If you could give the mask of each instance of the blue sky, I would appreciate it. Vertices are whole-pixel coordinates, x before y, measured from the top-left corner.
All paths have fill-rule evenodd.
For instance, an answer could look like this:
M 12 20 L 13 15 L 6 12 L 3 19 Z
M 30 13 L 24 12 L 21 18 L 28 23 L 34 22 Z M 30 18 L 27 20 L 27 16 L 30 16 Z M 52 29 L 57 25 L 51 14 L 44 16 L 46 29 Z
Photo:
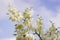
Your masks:
M 37 14 L 40 14 L 44 20 L 45 25 L 44 26 L 46 27 L 43 27 L 47 30 L 50 26 L 49 20 L 52 20 L 55 24 L 56 27 L 60 27 L 60 22 L 59 24 L 60 20 L 60 0 L 0 0 L 0 40 L 14 40 L 16 38 L 11 34 L 13 34 L 15 29 L 14 28 L 14 24 L 9 20 L 7 15 L 6 14 L 8 11 L 8 5 L 10 2 L 10 4 L 14 6 L 12 7 L 14 7 L 18 10 L 22 12 L 23 12 L 25 8 L 29 7 L 34 6 L 34 16 L 33 14 L 34 18 Z

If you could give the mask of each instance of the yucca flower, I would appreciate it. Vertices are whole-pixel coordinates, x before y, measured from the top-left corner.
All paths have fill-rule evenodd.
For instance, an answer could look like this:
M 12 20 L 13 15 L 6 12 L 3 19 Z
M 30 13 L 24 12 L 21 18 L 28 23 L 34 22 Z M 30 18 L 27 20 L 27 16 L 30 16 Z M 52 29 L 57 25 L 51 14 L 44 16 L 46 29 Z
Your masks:
M 30 34 L 26 34 L 24 38 L 24 36 L 17 37 L 17 39 L 15 40 L 35 40 L 35 39 L 34 35 Z
M 21 15 L 18 17 L 17 18 L 17 22 L 21 22 L 23 18 Z
M 33 28 L 33 23 L 32 19 L 28 19 L 30 20 L 25 20 L 24 25 L 25 25 L 31 30 L 33 30 L 34 26 Z
M 44 34 L 43 23 L 42 19 L 39 15 L 36 21 L 37 25 L 36 32 L 39 34 L 43 35 Z
M 24 37 L 28 40 L 35 40 L 35 39 L 34 35 L 30 34 L 26 34 L 26 37 Z
M 7 15 L 9 15 L 9 19 L 14 22 L 16 22 L 17 25 L 15 25 L 16 33 L 13 35 L 17 36 L 16 40 L 36 40 L 34 36 L 34 35 L 33 35 L 28 32 L 32 31 L 34 33 L 32 34 L 36 34 L 39 38 L 41 40 L 60 40 L 59 37 L 59 32 L 60 31 L 56 30 L 54 23 L 51 21 L 50 21 L 52 25 L 51 26 L 47 32 L 45 32 L 44 27 L 42 26 L 44 26 L 42 17 L 38 15 L 37 14 L 38 17 L 36 19 L 36 28 L 34 28 L 34 23 L 35 23 L 33 19 L 32 18 L 33 12 L 32 7 L 30 8 L 25 9 L 25 11 L 21 13 L 22 12 L 17 11 L 15 8 L 10 7 L 9 12 Z
M 9 19 L 13 21 L 17 21 L 17 18 L 13 16 L 12 15 Z
M 9 10 L 10 13 L 16 17 L 19 17 L 20 15 L 20 14 L 17 10 L 12 8 L 12 9 Z
M 32 16 L 33 12 L 32 8 L 27 8 L 24 13 L 23 15 L 25 19 L 26 18 L 30 19 Z
M 10 8 L 9 11 L 8 15 L 10 15 L 10 19 L 15 22 L 21 22 L 23 17 L 20 12 L 13 8 Z M 12 17 L 11 18 L 11 16 L 12 16 Z
M 53 33 L 57 30 L 56 29 L 54 24 L 51 20 L 50 23 L 51 21 L 51 27 L 49 29 L 50 32 Z
M 15 25 L 15 27 L 19 34 L 24 35 L 28 33 L 29 31 L 28 27 L 27 29 L 23 29 L 25 28 L 24 25 L 20 24 L 21 25 Z

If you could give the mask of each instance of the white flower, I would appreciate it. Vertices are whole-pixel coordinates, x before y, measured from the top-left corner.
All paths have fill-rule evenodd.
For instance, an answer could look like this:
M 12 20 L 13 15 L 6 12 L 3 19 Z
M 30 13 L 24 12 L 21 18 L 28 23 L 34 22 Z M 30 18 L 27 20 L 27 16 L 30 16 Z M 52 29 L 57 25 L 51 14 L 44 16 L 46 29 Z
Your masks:
M 25 11 L 23 16 L 25 17 L 23 18 L 28 18 L 32 17 L 33 11 L 31 8 L 27 8 Z
M 32 8 L 27 8 L 25 11 L 25 13 L 32 14 L 33 12 Z
M 20 22 L 21 22 L 23 17 L 22 16 L 18 16 L 20 17 L 17 17 L 17 21 Z
M 13 8 L 10 8 L 9 11 L 10 12 L 13 14 L 17 13 L 15 12 L 17 11 Z
M 26 36 L 27 40 L 35 40 L 35 39 L 34 35 L 30 34 L 26 34 Z
M 35 40 L 35 37 L 31 34 L 26 34 L 26 36 L 24 38 L 23 36 L 17 37 L 17 39 L 15 40 Z
M 21 22 L 23 17 L 20 12 L 13 8 L 10 8 L 9 10 L 10 14 L 8 15 L 10 15 L 10 19 L 15 22 Z M 11 18 L 11 16 L 12 16 L 12 17 Z
M 10 20 L 15 21 L 17 20 L 17 18 L 13 16 L 12 17 L 11 15 Z

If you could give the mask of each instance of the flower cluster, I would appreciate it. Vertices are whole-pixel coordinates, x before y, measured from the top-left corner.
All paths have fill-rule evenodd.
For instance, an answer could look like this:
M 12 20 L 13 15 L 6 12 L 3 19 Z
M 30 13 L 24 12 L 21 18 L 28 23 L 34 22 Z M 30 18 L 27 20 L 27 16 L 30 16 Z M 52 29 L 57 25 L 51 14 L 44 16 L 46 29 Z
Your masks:
M 20 12 L 13 8 L 10 8 L 9 11 L 8 16 L 9 14 L 10 18 L 8 18 L 14 22 L 21 22 L 21 21 L 23 17 Z
M 24 13 L 23 15 L 25 19 L 30 19 L 32 16 L 33 12 L 32 7 L 31 8 L 27 8 Z
M 32 21 L 34 21 L 33 18 L 32 19 L 33 12 L 32 7 L 30 8 L 25 9 L 25 11 L 24 12 L 20 12 L 18 11 L 14 8 L 10 7 L 8 15 L 9 15 L 9 19 L 14 22 L 19 22 L 15 24 L 15 26 L 16 32 L 15 30 L 16 34 L 13 35 L 17 35 L 17 36 L 16 40 L 35 40 L 35 39 L 34 35 L 31 34 L 28 32 L 32 31 L 33 33 L 34 34 L 38 35 L 39 39 L 42 40 L 60 40 L 59 36 L 60 38 L 59 34 L 59 30 L 58 32 L 57 28 L 55 28 L 55 26 L 53 22 L 51 21 L 50 20 L 51 26 L 47 32 L 46 33 L 43 27 L 44 25 L 42 19 L 38 14 L 37 16 L 39 17 L 35 20 L 36 22 L 36 27 L 35 25 L 36 28 L 34 28 L 34 24 L 32 23 L 35 23 L 35 22 Z
M 25 37 L 21 36 L 22 37 L 17 37 L 17 39 L 15 40 L 35 40 L 35 39 L 34 35 L 30 34 L 26 34 L 26 36 Z

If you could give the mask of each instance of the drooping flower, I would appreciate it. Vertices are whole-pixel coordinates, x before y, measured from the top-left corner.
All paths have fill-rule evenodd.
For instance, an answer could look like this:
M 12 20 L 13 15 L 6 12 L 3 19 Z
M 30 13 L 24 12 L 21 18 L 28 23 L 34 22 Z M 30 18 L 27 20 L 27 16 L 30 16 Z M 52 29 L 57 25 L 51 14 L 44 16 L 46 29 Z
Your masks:
M 10 8 L 9 10 L 10 14 L 8 15 L 10 15 L 10 19 L 15 22 L 21 22 L 23 17 L 20 12 L 13 8 Z M 12 16 L 14 17 L 11 17 Z
M 12 15 L 9 19 L 13 21 L 17 21 L 17 18 L 13 16 Z
M 33 30 L 34 26 L 33 28 L 33 20 L 32 19 L 28 20 L 29 19 L 25 20 L 24 25 L 28 27 L 29 29 Z
M 43 35 L 44 34 L 43 25 L 42 19 L 39 15 L 36 21 L 37 25 L 36 32 L 39 34 Z
M 27 8 L 24 13 L 23 15 L 25 19 L 26 18 L 30 19 L 32 16 L 33 12 L 32 8 Z
M 35 40 L 35 39 L 34 35 L 30 34 L 26 34 L 24 38 L 23 36 L 17 37 L 17 39 L 15 40 Z
M 26 37 L 24 37 L 28 40 L 35 40 L 35 39 L 34 35 L 30 34 L 26 34 Z

